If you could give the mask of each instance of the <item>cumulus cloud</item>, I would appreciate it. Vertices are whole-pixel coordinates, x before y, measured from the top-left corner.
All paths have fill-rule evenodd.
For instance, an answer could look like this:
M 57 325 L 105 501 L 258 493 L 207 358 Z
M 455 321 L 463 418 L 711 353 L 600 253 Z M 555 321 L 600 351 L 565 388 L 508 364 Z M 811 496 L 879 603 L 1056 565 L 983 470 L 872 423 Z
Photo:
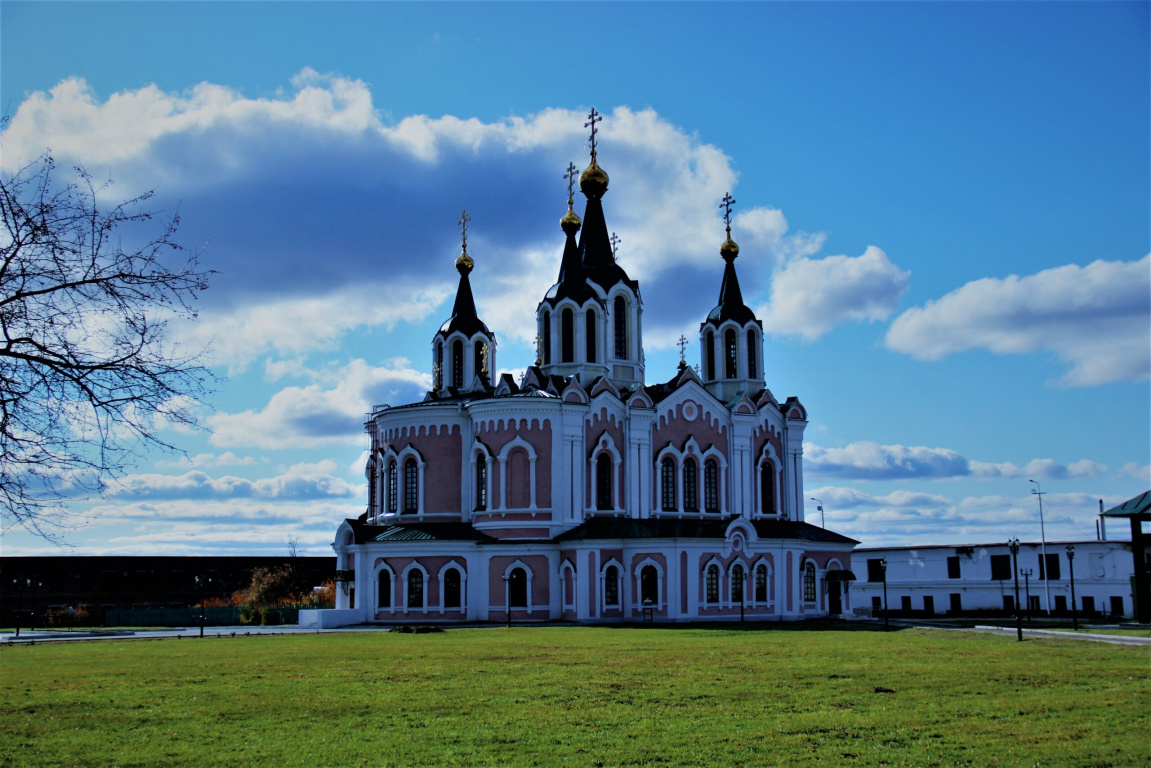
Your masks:
M 769 301 L 758 310 L 767 331 L 782 335 L 797 335 L 812 342 L 843 322 L 870 322 L 886 320 L 897 310 L 899 297 L 908 289 L 910 273 L 899 269 L 880 248 L 869 246 L 860 257 L 837 255 L 818 258 L 801 255 L 786 260 L 772 275 Z
M 423 320 L 455 289 L 456 217 L 465 206 L 472 216 L 473 285 L 480 312 L 502 338 L 530 344 L 534 337 L 533 302 L 508 302 L 507 296 L 541 296 L 555 278 L 564 240 L 557 223 L 565 202 L 560 170 L 570 161 L 586 162 L 583 112 L 554 108 L 488 123 L 470 117 L 414 115 L 395 122 L 384 119 L 365 82 L 303 70 L 285 94 L 254 99 L 225 86 L 205 82 L 178 94 L 148 86 L 100 99 L 82 79 L 68 79 L 21 102 L 6 132 L 0 167 L 7 173 L 50 147 L 60 164 L 81 163 L 117 179 L 117 196 L 156 187 L 158 207 L 181 211 L 184 241 L 204 248 L 204 260 L 218 271 L 194 332 L 214 338 L 214 360 L 240 366 L 270 351 L 289 357 L 322 347 L 355 328 Z M 617 106 L 605 115 L 598 158 L 612 179 L 604 202 L 609 228 L 623 239 L 619 259 L 632 276 L 668 300 L 648 305 L 644 323 L 654 345 L 671 346 L 685 315 L 703 317 L 713 304 L 709 283 L 717 294 L 723 268 L 717 252 L 724 235 L 716 202 L 739 181 L 730 157 L 652 111 Z M 838 321 L 883 318 L 907 280 L 877 248 L 858 258 L 808 259 L 823 241 L 818 235 L 790 234 L 782 211 L 749 205 L 739 211 L 733 224 L 743 247 L 740 271 L 750 298 L 773 264 L 784 262 L 781 278 L 787 290 L 815 291 L 819 273 L 832 272 L 839 284 L 816 297 L 835 310 L 815 316 L 781 289 L 770 304 L 784 331 L 814 338 Z
M 181 475 L 137 474 L 127 476 L 113 483 L 105 492 L 106 497 L 138 498 L 157 500 L 192 500 L 244 498 L 285 500 L 339 498 L 354 496 L 360 489 L 344 480 L 333 476 L 337 465 L 329 460 L 313 464 L 305 463 L 294 465 L 280 475 L 254 480 L 231 476 L 214 478 L 201 471 L 191 471 Z
M 230 451 L 218 454 L 210 453 L 201 453 L 194 456 L 183 456 L 174 460 L 161 459 L 156 462 L 156 466 L 162 468 L 176 468 L 176 469 L 197 467 L 201 468 L 227 466 L 250 466 L 268 462 L 266 458 L 259 459 L 249 456 L 239 456 Z
M 1090 386 L 1125 380 L 1146 380 L 1151 374 L 1151 254 L 1135 262 L 1095 261 L 1085 267 L 1065 265 L 1024 277 L 984 278 L 969 283 L 935 301 L 905 311 L 893 321 L 886 336 L 887 348 L 925 360 L 935 360 L 970 349 L 985 349 L 998 354 L 1018 354 L 1047 350 L 1071 367 L 1058 382 L 1066 386 Z
M 864 480 L 948 479 L 955 478 L 1002 479 L 1016 478 L 1063 479 L 1086 479 L 1099 477 L 1112 471 L 1105 465 L 1086 459 L 1066 464 L 1049 459 L 1033 459 L 1020 466 L 1010 462 L 996 463 L 970 460 L 951 449 L 916 446 L 884 445 L 869 441 L 859 441 L 840 448 L 824 448 L 813 443 L 804 443 L 804 472 L 817 476 Z M 1130 465 L 1118 471 L 1129 473 Z
M 823 499 L 827 527 L 862 542 L 864 546 L 946 544 L 972 544 L 1003 541 L 1015 536 L 1027 541 L 1038 541 L 1040 536 L 1038 506 L 1031 496 L 1008 497 L 996 495 L 953 499 L 940 495 L 898 491 L 882 495 L 872 495 L 851 487 L 825 486 L 809 489 L 808 495 Z M 1044 502 L 1044 521 L 1048 541 L 1070 541 L 1094 538 L 1094 521 L 1098 512 L 1098 496 L 1084 493 L 1047 493 Z M 809 501 L 805 520 L 819 524 L 819 514 Z M 1124 501 L 1121 496 L 1104 496 L 1104 504 L 1111 505 Z
M 266 449 L 307 448 L 333 444 L 362 444 L 364 416 L 374 405 L 388 403 L 394 404 L 418 401 L 431 385 L 430 375 L 422 373 L 404 365 L 373 367 L 361 360 L 355 360 L 338 370 L 326 373 L 325 380 L 305 386 L 288 386 L 273 394 L 263 409 L 231 413 L 216 413 L 207 418 L 212 444 L 225 447 L 250 446 Z

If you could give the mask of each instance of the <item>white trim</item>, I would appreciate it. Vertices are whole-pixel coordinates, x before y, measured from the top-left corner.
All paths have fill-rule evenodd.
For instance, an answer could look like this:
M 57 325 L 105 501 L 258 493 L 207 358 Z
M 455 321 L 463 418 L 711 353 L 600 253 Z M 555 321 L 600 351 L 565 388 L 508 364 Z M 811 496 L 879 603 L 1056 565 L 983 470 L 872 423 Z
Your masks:
M 616 558 L 613 557 L 601 563 L 598 574 L 599 588 L 598 592 L 599 600 L 598 600 L 600 616 L 610 609 L 620 611 L 622 616 L 625 610 L 624 581 L 626 571 L 623 566 Z M 610 605 L 606 603 L 606 595 L 607 571 L 608 567 L 615 567 L 617 576 L 616 593 L 617 603 Z
M 642 601 L 642 570 L 649 565 L 655 568 L 657 575 L 657 589 L 656 600 L 651 607 L 656 610 L 663 610 L 667 608 L 668 602 L 665 598 L 666 588 L 665 570 L 656 560 L 649 556 L 633 566 L 633 576 L 636 587 L 634 591 L 633 608 L 643 609 L 645 607 Z
M 388 565 L 386 561 L 381 560 L 372 570 L 370 590 L 364 590 L 370 592 L 374 598 L 372 611 L 373 615 L 382 611 L 386 611 L 390 614 L 394 615 L 396 608 L 396 576 L 394 570 Z M 384 571 L 388 572 L 391 586 L 391 592 L 389 596 L 389 606 L 383 608 L 379 604 L 379 574 Z
M 518 558 L 506 567 L 503 575 L 505 587 L 505 609 L 509 611 L 513 609 L 521 609 L 510 605 L 510 577 L 512 572 L 517 568 L 521 568 L 525 571 L 526 581 L 526 611 L 530 615 L 533 610 L 532 594 L 533 574 L 532 568 Z
M 401 593 L 403 598 L 402 612 L 407 615 L 410 610 L 418 610 L 426 612 L 428 605 L 428 586 L 429 574 L 425 567 L 416 560 L 414 560 L 403 569 L 401 576 L 403 580 L 403 585 Z M 413 608 L 409 609 L 409 575 L 414 570 L 421 572 L 423 579 L 422 592 L 423 604 L 418 608 Z
M 589 470 L 591 482 L 591 492 L 590 497 L 585 504 L 587 511 L 592 513 L 609 510 L 599 510 L 596 503 L 597 493 L 598 474 L 595 469 L 599 453 L 607 453 L 611 456 L 613 467 L 612 478 L 611 511 L 616 512 L 622 511 L 619 497 L 622 457 L 615 445 L 613 436 L 605 429 L 596 439 L 591 453 Z M 578 482 L 577 478 L 573 478 L 572 482 Z
M 466 615 L 467 609 L 467 575 L 466 568 L 453 557 L 439 571 L 437 575 L 439 587 L 439 614 L 444 615 L 447 608 L 445 604 L 445 576 L 448 571 L 454 569 L 460 574 L 460 606 L 451 608 L 451 610 L 458 610 Z
M 507 482 L 507 461 L 511 451 L 520 448 L 525 449 L 528 459 L 529 500 L 527 509 L 536 510 L 536 468 L 537 454 L 534 447 L 517 434 L 514 438 L 506 443 L 501 450 L 498 457 L 500 472 L 500 480 L 501 496 L 498 511 L 505 512 L 510 509 L 520 509 L 508 507 L 509 488 Z

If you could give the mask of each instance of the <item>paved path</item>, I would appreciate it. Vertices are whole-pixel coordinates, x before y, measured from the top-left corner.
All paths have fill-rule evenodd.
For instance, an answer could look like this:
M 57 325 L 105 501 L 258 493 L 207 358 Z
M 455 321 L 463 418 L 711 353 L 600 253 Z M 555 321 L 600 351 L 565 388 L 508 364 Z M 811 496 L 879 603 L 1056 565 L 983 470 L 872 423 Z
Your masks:
M 104 640 L 135 640 L 185 638 L 197 638 L 201 635 L 198 626 L 160 629 L 121 629 L 109 628 L 77 629 L 72 631 L 51 629 L 30 631 L 23 628 L 17 638 L 14 632 L 0 633 L 0 644 L 25 644 L 51 642 L 70 642 Z M 204 638 L 292 634 L 313 634 L 320 632 L 378 631 L 377 627 L 355 627 L 319 630 L 288 625 L 284 626 L 237 626 L 205 627 Z
M 1070 639 L 1078 639 L 1125 645 L 1139 645 L 1144 646 L 1151 645 L 1151 637 L 1097 633 L 1090 633 L 1060 630 L 1040 629 L 1031 629 L 1023 628 L 1023 637 L 1032 637 Z M 1005 635 L 1016 635 L 1016 629 L 997 626 L 986 626 L 980 625 L 973 628 L 974 631 L 986 632 Z

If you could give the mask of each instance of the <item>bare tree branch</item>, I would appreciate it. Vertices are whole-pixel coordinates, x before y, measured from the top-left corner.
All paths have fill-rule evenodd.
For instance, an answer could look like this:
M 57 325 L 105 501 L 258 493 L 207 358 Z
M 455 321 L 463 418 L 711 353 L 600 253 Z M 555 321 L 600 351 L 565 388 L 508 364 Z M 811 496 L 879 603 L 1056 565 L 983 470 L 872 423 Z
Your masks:
M 209 392 L 212 374 L 201 362 L 203 350 L 185 350 L 167 334 L 170 321 L 195 317 L 193 305 L 212 272 L 200 268 L 196 254 L 175 242 L 179 215 L 161 218 L 144 208 L 152 192 L 104 209 L 102 204 L 111 182 L 97 186 L 84 168 L 75 168 L 77 182 L 58 184 L 53 159 L 46 154 L 10 176 L 0 178 L 0 511 L 5 531 L 17 525 L 57 543 L 71 519 L 67 501 L 103 490 L 148 450 L 174 448 L 160 436 L 167 425 L 196 426 L 195 409 Z

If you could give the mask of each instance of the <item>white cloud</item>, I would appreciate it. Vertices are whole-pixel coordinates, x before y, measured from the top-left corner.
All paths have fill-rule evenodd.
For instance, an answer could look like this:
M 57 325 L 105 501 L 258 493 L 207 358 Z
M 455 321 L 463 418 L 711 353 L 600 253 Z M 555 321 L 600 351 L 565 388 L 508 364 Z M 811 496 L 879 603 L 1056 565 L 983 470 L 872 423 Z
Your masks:
M 184 456 L 174 460 L 161 459 L 156 462 L 156 466 L 160 468 L 174 468 L 178 469 L 219 467 L 224 466 L 250 466 L 268 462 L 266 458 L 259 459 L 249 456 L 239 456 L 229 451 L 220 454 L 208 453 L 201 453 L 190 457 Z
M 280 475 L 253 480 L 231 476 L 214 478 L 201 471 L 191 471 L 177 476 L 157 474 L 139 474 L 129 475 L 110 484 L 105 497 L 188 500 L 247 498 L 262 499 L 315 499 L 352 497 L 359 492 L 360 488 L 332 475 L 336 468 L 334 462 L 328 460 L 313 464 L 305 463 L 294 465 Z
M 219 446 L 252 446 L 266 449 L 307 448 L 333 444 L 360 444 L 365 440 L 362 428 L 365 416 L 373 405 L 387 403 L 396 404 L 416 401 L 431 385 L 430 376 L 407 367 L 371 367 L 362 360 L 355 360 L 336 372 L 327 373 L 325 378 L 336 383 L 327 389 L 322 383 L 286 387 L 275 393 L 262 410 L 212 414 L 206 421 L 212 431 L 211 442 Z
M 884 445 L 869 441 L 859 441 L 840 448 L 824 448 L 813 443 L 804 443 L 804 464 L 806 473 L 816 476 L 861 480 L 942 479 L 971 477 L 981 479 L 1035 478 L 1048 480 L 1069 479 L 1087 479 L 1099 477 L 1112 471 L 1105 465 L 1086 459 L 1066 464 L 1050 459 L 1033 459 L 1020 466 L 1010 462 L 994 463 L 967 459 L 952 449 L 916 446 Z M 1131 464 L 1119 471 L 1137 476 L 1138 466 Z
M 1095 261 L 1083 268 L 1075 264 L 1057 267 L 1024 277 L 988 278 L 973 281 L 922 307 L 908 309 L 894 320 L 886 336 L 887 348 L 925 360 L 937 360 L 951 354 L 972 349 L 986 349 L 997 354 L 1019 354 L 1048 349 L 1071 368 L 1058 382 L 1067 386 L 1090 386 L 1125 380 L 1146 380 L 1151 374 L 1151 254 L 1135 262 Z
M 767 332 L 783 335 L 798 335 L 811 342 L 843 322 L 872 322 L 885 320 L 897 310 L 899 297 L 908 289 L 910 273 L 899 269 L 880 248 L 869 246 L 861 256 L 834 255 L 816 259 L 803 254 L 787 259 L 772 275 L 769 303 L 757 309 Z

